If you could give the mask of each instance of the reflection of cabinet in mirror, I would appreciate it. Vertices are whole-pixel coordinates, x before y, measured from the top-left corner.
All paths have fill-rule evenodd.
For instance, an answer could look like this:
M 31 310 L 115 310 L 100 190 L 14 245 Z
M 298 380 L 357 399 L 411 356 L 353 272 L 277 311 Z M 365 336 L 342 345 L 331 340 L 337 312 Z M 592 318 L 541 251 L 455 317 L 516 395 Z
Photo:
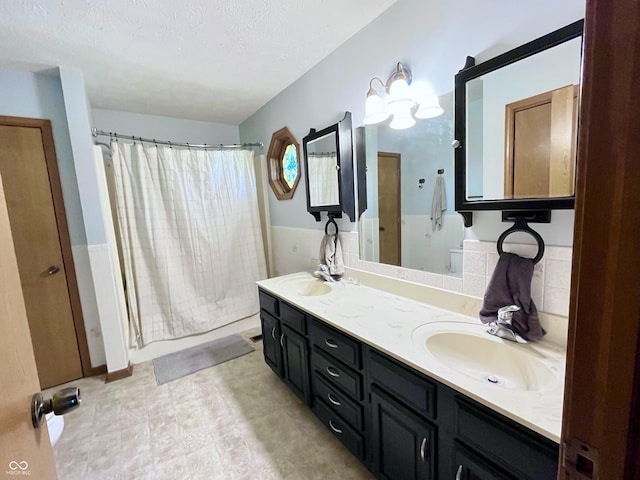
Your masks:
M 307 210 L 316 220 L 320 222 L 321 212 L 325 212 L 332 217 L 341 217 L 343 211 L 353 221 L 355 221 L 355 205 L 351 121 L 351 112 L 345 112 L 344 118 L 337 123 L 318 131 L 311 129 L 309 133 L 303 140 Z
M 401 231 L 400 227 L 401 209 L 400 191 L 401 179 L 401 155 L 397 153 L 378 152 L 378 185 L 379 227 L 379 259 L 380 263 L 401 266 Z
M 505 108 L 505 179 L 504 188 L 505 198 L 535 198 L 566 197 L 574 195 L 575 172 L 574 166 L 577 125 L 577 100 L 578 86 L 570 85 L 507 104 Z

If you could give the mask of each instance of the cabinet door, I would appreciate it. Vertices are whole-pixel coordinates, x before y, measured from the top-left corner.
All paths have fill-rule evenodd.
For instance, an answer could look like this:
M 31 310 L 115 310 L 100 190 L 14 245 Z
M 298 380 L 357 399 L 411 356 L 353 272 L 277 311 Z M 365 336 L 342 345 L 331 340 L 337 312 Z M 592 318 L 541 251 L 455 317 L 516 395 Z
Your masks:
M 301 398 L 305 404 L 310 405 L 309 357 L 309 352 L 306 339 L 283 324 L 282 328 L 281 343 L 283 347 L 284 371 L 284 379 L 293 392 Z
M 435 479 L 435 446 L 436 436 L 435 427 L 425 420 L 417 416 L 382 392 L 374 387 L 371 394 L 372 416 L 373 420 L 371 436 L 372 460 L 372 469 L 377 478 L 393 480 Z
M 456 474 L 455 480 L 516 480 L 517 477 L 509 475 L 487 461 L 477 454 L 456 443 L 454 447 L 454 462 Z
M 263 352 L 265 361 L 274 371 L 278 376 L 283 377 L 283 366 L 280 339 L 281 332 L 280 331 L 279 321 L 264 311 L 260 311 L 260 315 L 262 328 L 263 342 Z

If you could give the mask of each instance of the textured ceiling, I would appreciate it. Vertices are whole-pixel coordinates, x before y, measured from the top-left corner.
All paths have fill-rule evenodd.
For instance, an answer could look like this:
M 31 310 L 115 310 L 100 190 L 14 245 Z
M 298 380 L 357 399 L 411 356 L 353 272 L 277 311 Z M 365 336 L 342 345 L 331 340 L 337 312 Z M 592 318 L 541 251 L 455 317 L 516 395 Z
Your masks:
M 48 0 L 1 0 L 0 5 L 0 65 L 13 67 L 26 64 L 33 70 L 60 65 L 78 68 L 83 72 L 91 104 L 96 107 L 234 124 L 239 124 L 385 10 L 397 0 Z

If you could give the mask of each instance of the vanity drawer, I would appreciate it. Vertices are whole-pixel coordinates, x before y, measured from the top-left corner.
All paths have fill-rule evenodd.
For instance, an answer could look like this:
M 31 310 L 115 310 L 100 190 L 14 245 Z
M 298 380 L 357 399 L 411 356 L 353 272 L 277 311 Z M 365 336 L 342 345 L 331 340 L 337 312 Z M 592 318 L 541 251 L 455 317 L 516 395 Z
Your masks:
M 437 388 L 435 384 L 416 374 L 404 367 L 386 358 L 374 351 L 370 349 L 370 371 L 372 383 L 376 384 L 400 400 L 407 406 L 428 418 L 432 419 L 436 419 L 436 394 Z
M 335 385 L 351 396 L 358 400 L 362 399 L 362 376 L 329 355 L 314 345 L 311 360 L 313 370 L 319 374 L 331 384 Z
M 507 470 L 515 474 L 519 479 L 542 480 L 556 480 L 557 470 L 559 447 L 556 443 L 524 428 L 505 418 L 456 396 L 455 403 L 455 433 L 457 437 Z
M 357 369 L 361 369 L 361 347 L 359 342 L 336 330 L 323 324 L 318 321 L 314 321 L 311 325 L 310 337 L 316 345 L 348 365 Z
M 304 313 L 294 308 L 283 302 L 280 302 L 279 308 L 280 308 L 280 320 L 294 330 L 302 334 L 306 334 L 307 329 L 306 322 L 306 317 Z
M 362 435 L 350 427 L 347 423 L 320 400 L 315 402 L 312 410 L 334 435 L 337 438 L 344 444 L 351 453 L 361 460 L 364 458 L 364 440 Z
M 363 428 L 363 416 L 362 407 L 357 403 L 352 400 L 335 387 L 324 380 L 320 375 L 316 373 L 313 378 L 313 389 L 315 397 L 325 402 L 330 409 L 338 414 L 356 429 L 361 431 Z
M 272 296 L 261 290 L 259 290 L 259 298 L 260 308 L 268 312 L 278 318 L 280 314 L 279 311 L 279 303 L 278 299 Z

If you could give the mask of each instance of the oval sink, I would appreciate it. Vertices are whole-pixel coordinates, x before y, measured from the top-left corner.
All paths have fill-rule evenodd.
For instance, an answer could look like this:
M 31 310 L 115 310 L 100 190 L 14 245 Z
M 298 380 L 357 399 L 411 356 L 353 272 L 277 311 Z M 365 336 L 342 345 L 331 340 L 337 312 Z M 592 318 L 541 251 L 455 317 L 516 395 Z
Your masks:
M 279 285 L 280 286 L 298 295 L 305 296 L 315 296 L 326 295 L 332 291 L 331 287 L 326 283 L 317 279 L 311 278 L 289 278 L 281 281 Z
M 503 340 L 488 334 L 485 326 L 461 324 L 434 326 L 426 325 L 414 333 L 415 340 L 441 364 L 464 375 L 486 384 L 513 390 L 538 391 L 552 389 L 558 379 L 557 369 L 546 359 L 529 346 Z M 432 327 L 430 333 L 428 327 Z

